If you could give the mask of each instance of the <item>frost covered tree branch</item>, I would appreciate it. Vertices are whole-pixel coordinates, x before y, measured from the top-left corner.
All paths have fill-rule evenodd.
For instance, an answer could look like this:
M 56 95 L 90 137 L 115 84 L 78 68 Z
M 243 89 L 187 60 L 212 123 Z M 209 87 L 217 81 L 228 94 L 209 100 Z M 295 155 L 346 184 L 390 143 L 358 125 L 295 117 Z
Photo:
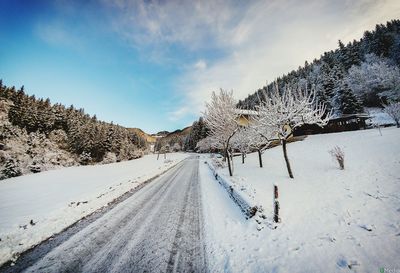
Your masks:
M 400 102 L 395 102 L 397 103 L 393 103 L 386 106 L 384 110 L 391 118 L 393 118 L 396 123 L 397 127 L 400 128 Z
M 230 142 L 232 138 L 237 132 L 239 129 L 238 120 L 239 114 L 236 108 L 236 102 L 233 96 L 233 91 L 229 92 L 221 89 L 218 95 L 214 91 L 212 94 L 211 102 L 206 104 L 206 109 L 204 113 L 204 118 L 206 125 L 210 131 L 209 135 L 213 138 L 215 142 L 219 144 L 223 147 L 224 155 L 225 159 L 227 159 L 230 176 L 234 175 L 233 174 L 230 159 Z
M 288 157 L 286 148 L 287 140 L 292 136 L 295 129 L 305 124 L 315 124 L 321 126 L 327 125 L 332 113 L 327 113 L 325 104 L 321 103 L 315 101 L 315 90 L 309 90 L 287 85 L 282 92 L 279 89 L 277 84 L 275 84 L 275 88 L 268 94 L 264 91 L 265 100 L 261 101 L 260 105 L 256 107 L 258 114 L 255 118 L 257 122 L 258 130 L 262 132 L 269 132 L 267 137 L 271 136 L 281 141 L 283 152 L 288 171 L 290 177 L 293 178 L 293 175 Z

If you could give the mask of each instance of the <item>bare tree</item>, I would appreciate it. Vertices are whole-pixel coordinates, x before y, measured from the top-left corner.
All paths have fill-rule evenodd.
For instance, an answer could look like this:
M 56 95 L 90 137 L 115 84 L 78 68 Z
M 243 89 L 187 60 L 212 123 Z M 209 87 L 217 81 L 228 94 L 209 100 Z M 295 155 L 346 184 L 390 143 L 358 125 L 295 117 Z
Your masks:
M 384 110 L 391 118 L 393 118 L 396 123 L 397 127 L 400 128 L 400 102 L 395 102 L 397 103 L 393 103 L 386 106 Z
M 262 155 L 268 147 L 274 137 L 274 133 L 273 128 L 269 125 L 263 123 L 262 121 L 263 119 L 261 114 L 258 112 L 250 118 L 250 127 L 249 125 L 250 135 L 249 142 L 252 150 L 256 150 L 258 154 L 260 168 L 264 167 L 263 166 Z
M 206 104 L 206 110 L 204 113 L 204 118 L 206 125 L 210 131 L 210 136 L 212 136 L 215 141 L 223 147 L 224 157 L 228 162 L 229 173 L 232 177 L 233 172 L 230 160 L 230 142 L 233 136 L 235 135 L 239 128 L 239 126 L 237 122 L 239 115 L 238 111 L 236 111 L 236 102 L 233 97 L 233 91 L 229 92 L 221 89 L 218 95 L 214 91 L 212 94 L 211 102 Z
M 287 149 L 286 145 L 289 138 L 293 136 L 293 131 L 298 127 L 304 124 L 316 124 L 320 126 L 326 125 L 330 118 L 331 113 L 326 113 L 326 106 L 323 104 L 315 101 L 315 89 L 310 92 L 287 85 L 281 93 L 276 83 L 275 88 L 268 94 L 264 91 L 265 100 L 262 100 L 260 105 L 257 107 L 259 127 L 269 128 L 273 133 L 274 137 L 281 142 L 285 161 L 290 178 L 294 178 L 291 168 L 287 153 Z
M 249 151 L 250 153 L 250 145 L 251 133 L 248 127 L 240 127 L 240 128 L 237 133 L 236 133 L 232 139 L 232 147 L 237 150 L 241 153 L 242 160 L 242 164 L 244 164 L 244 161 L 246 156 Z

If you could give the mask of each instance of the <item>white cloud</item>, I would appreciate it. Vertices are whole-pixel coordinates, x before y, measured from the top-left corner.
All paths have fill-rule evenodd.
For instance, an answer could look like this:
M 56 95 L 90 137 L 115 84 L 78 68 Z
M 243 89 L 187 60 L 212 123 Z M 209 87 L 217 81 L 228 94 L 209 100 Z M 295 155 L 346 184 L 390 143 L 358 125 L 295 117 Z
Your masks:
M 237 99 L 242 99 L 275 78 L 298 68 L 306 60 L 310 61 L 320 56 L 323 52 L 336 48 L 339 39 L 345 42 L 360 38 L 365 30 L 374 28 L 376 23 L 384 23 L 388 20 L 396 18 L 400 12 L 400 2 L 392 1 L 386 1 L 383 5 L 382 1 L 367 1 L 355 3 L 351 1 L 336 2 L 334 3 L 310 2 L 306 5 L 299 5 L 291 1 L 273 1 L 271 2 L 259 2 L 250 7 L 237 25 L 217 40 L 225 39 L 233 42 L 229 45 L 224 45 L 227 51 L 227 58 L 214 62 L 202 71 L 189 71 L 183 76 L 178 88 L 184 98 L 181 103 L 189 109 L 191 113 L 198 114 L 203 110 L 204 102 L 209 99 L 211 92 L 222 88 L 232 90 Z
M 178 95 L 182 99 L 171 111 L 171 119 L 179 119 L 191 114 L 199 114 L 211 92 L 220 88 L 232 89 L 237 98 L 243 98 L 277 77 L 296 69 L 306 60 L 311 61 L 325 51 L 336 48 L 338 39 L 344 42 L 361 38 L 363 32 L 374 27 L 376 23 L 384 23 L 388 20 L 397 18 L 400 13 L 400 2 L 396 0 L 370 0 L 354 1 L 350 0 L 328 1 L 311 0 L 307 1 L 281 0 L 240 2 L 236 1 L 165 1 L 159 2 L 116 0 L 112 2 L 107 1 L 106 6 L 118 14 L 113 21 L 115 25 L 115 30 L 137 47 L 149 46 L 157 58 L 162 59 L 165 48 L 174 45 L 179 45 L 192 52 L 214 49 L 223 52 L 218 58 L 206 56 L 191 66 L 184 66 L 186 70 L 176 84 Z
M 203 70 L 207 68 L 207 62 L 206 64 L 205 60 L 201 60 L 197 61 L 194 65 L 194 68 L 198 70 Z

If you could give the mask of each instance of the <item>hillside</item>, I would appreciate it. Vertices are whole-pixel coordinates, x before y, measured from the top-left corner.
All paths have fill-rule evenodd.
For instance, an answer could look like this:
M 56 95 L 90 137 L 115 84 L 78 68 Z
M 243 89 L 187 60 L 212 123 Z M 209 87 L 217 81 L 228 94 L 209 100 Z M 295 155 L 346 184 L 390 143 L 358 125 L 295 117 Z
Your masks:
M 192 130 L 192 126 L 189 126 L 182 129 L 179 129 L 172 132 L 163 132 L 167 134 L 158 140 L 156 146 L 156 150 L 157 150 L 161 147 L 169 146 L 171 150 L 176 151 L 180 151 L 184 150 L 184 145 L 187 138 Z M 157 135 L 161 134 L 159 132 Z
M 228 183 L 228 193 L 218 182 L 206 164 L 200 164 L 200 176 L 202 181 L 203 211 L 208 221 L 205 227 L 210 258 L 211 272 L 223 268 L 228 272 L 379 272 L 379 268 L 399 268 L 400 238 L 400 147 L 398 143 L 400 129 L 393 127 L 382 129 L 382 135 L 375 129 L 309 136 L 303 141 L 288 144 L 288 151 L 294 173 L 294 179 L 289 178 L 286 171 L 281 147 L 269 148 L 264 155 L 264 168 L 259 167 L 257 153 L 249 154 L 243 165 L 239 157 L 234 158 L 235 175 L 230 178 L 227 168 L 217 168 L 218 176 Z M 253 206 L 257 206 L 265 217 L 246 220 L 245 215 L 229 196 L 230 192 L 236 193 Z M 344 170 L 340 170 L 338 165 L 328 152 L 336 145 L 340 146 L 345 153 Z M 280 223 L 273 223 L 274 210 L 273 200 L 275 184 L 279 187 Z M 204 160 L 214 162 L 208 155 L 203 155 Z
M 22 86 L 18 91 L 13 87 L 5 87 L 0 80 L 0 179 L 8 178 L 30 173 L 35 173 L 59 167 L 67 167 L 77 165 L 83 165 L 103 163 L 109 163 L 133 159 L 140 157 L 147 151 L 147 143 L 142 134 L 132 131 L 121 126 L 100 121 L 94 116 L 90 116 L 81 109 L 77 110 L 72 105 L 68 108 L 61 104 L 51 104 L 49 99 L 36 99 L 34 95 L 28 96 Z
M 328 110 L 332 109 L 335 115 L 349 114 L 363 112 L 363 107 L 380 107 L 389 102 L 400 100 L 400 20 L 392 20 L 384 25 L 379 23 L 373 31 L 366 31 L 359 41 L 354 40 L 345 45 L 339 40 L 339 48 L 323 53 L 319 59 L 315 59 L 310 63 L 306 61 L 304 65 L 298 69 L 276 78 L 276 83 L 282 91 L 286 85 L 299 86 L 304 89 L 314 88 L 319 102 L 324 102 L 327 106 Z M 259 103 L 259 98 L 263 99 L 263 92 L 269 93 L 274 87 L 274 83 L 265 86 L 238 103 L 238 107 L 252 109 Z
M 147 143 L 155 143 L 157 139 L 157 138 L 152 135 L 150 135 L 145 132 L 139 128 L 128 128 L 128 130 L 135 134 L 139 135 L 141 138 L 145 139 Z

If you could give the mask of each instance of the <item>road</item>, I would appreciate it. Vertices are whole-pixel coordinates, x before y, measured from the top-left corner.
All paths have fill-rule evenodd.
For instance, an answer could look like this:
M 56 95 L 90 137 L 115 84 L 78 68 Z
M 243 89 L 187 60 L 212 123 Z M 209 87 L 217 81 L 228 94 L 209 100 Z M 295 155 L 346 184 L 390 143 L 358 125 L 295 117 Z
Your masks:
M 176 166 L 162 176 L 148 184 L 128 198 L 115 206 L 110 210 L 85 225 L 71 235 L 58 234 L 60 243 L 55 245 L 50 242 L 41 247 L 40 251 L 33 250 L 30 258 L 22 257 L 14 267 L 5 268 L 2 272 L 94 272 L 98 273 L 103 272 L 207 272 L 207 266 L 204 247 L 200 188 L 198 176 L 198 159 L 191 157 Z

